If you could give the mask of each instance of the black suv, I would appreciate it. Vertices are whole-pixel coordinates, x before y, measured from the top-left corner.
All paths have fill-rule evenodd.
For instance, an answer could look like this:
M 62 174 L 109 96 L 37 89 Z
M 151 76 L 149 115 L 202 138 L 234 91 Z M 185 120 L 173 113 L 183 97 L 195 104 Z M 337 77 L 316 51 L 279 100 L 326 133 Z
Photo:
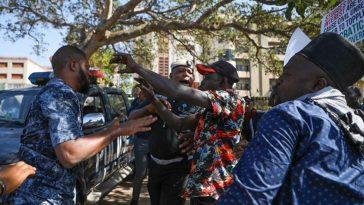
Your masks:
M 103 195 L 107 193 L 118 183 L 133 171 L 132 161 L 134 160 L 132 138 L 129 136 L 120 136 L 98 154 L 86 161 L 82 162 L 79 166 L 81 166 L 83 171 L 82 175 L 78 177 L 77 189 L 78 191 L 78 201 L 82 203 L 86 201 L 91 202 L 98 201 Z M 0 166 L 18 161 L 17 154 L 20 144 L 20 137 L 23 130 L 26 117 L 29 112 L 30 106 L 35 96 L 40 90 L 42 86 L 28 88 L 0 91 Z M 85 135 L 99 131 L 103 129 L 110 124 L 115 117 L 122 115 L 126 116 L 126 112 L 129 107 L 128 99 L 122 90 L 108 87 L 102 88 L 95 84 L 93 84 L 84 103 L 83 110 L 83 130 Z

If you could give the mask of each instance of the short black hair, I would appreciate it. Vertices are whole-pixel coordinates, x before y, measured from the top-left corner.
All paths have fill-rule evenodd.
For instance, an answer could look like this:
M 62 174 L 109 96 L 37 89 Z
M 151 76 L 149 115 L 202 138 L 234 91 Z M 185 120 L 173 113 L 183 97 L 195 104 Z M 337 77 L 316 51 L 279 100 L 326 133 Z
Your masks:
M 63 46 L 56 51 L 52 57 L 51 60 L 52 67 L 55 73 L 66 66 L 69 61 L 74 60 L 78 61 L 87 59 L 86 54 L 80 49 L 74 46 L 70 45 L 65 45 L 67 46 Z

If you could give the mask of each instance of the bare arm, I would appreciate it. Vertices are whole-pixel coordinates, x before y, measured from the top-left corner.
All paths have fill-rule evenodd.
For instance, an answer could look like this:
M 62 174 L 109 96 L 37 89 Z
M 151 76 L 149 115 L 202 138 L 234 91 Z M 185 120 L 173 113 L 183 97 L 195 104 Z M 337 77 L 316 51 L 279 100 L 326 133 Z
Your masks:
M 114 140 L 116 137 L 121 136 L 131 135 L 140 132 L 149 131 L 150 129 L 149 125 L 156 121 L 156 117 L 148 116 L 134 120 L 130 120 L 120 125 L 118 120 L 114 120 L 112 126 L 100 132 L 78 138 L 75 140 L 70 140 L 63 143 L 59 144 L 55 147 L 56 156 L 62 165 L 67 168 L 71 168 L 76 165 L 80 162 L 89 158 L 93 156 L 99 152 Z
M 191 115 L 186 117 L 180 117 L 169 110 L 163 105 L 163 103 L 158 100 L 153 100 L 153 104 L 159 117 L 165 122 L 166 122 L 169 127 L 179 132 L 186 130 L 194 130 L 197 125 L 198 120 L 195 115 Z
M 135 62 L 129 54 L 122 54 L 122 58 L 126 60 L 122 62 L 126 64 L 127 69 L 122 72 L 127 73 L 136 73 L 138 74 L 149 83 L 150 83 L 157 92 L 163 94 L 169 98 L 188 103 L 192 105 L 195 105 L 206 108 L 209 108 L 211 104 L 209 99 L 205 93 L 197 89 L 194 89 L 174 82 L 169 79 L 151 71 L 146 69 L 135 63 Z

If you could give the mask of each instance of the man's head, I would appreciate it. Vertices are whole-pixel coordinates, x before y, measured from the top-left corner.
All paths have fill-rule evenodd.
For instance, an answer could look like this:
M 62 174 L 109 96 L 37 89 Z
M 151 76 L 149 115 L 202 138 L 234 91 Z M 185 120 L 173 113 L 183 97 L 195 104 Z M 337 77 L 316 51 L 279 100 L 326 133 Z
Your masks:
M 187 86 L 192 86 L 192 84 L 194 80 L 194 75 L 193 70 L 189 61 L 184 60 L 182 61 L 178 61 L 171 64 L 171 68 L 170 79 L 176 82 L 183 84 Z
M 74 89 L 79 92 L 84 93 L 88 92 L 90 82 L 89 75 L 89 64 L 86 56 L 84 52 L 76 47 L 68 45 L 62 47 L 58 49 L 52 57 L 51 61 L 55 76 L 63 80 L 69 84 Z
M 197 64 L 196 66 L 199 73 L 204 76 L 204 78 L 201 83 L 200 88 L 202 90 L 222 90 L 231 89 L 234 83 L 238 82 L 239 80 L 238 74 L 236 69 L 233 65 L 226 61 L 221 60 L 209 65 Z
M 306 94 L 316 92 L 328 86 L 331 86 L 339 89 L 344 92 L 346 88 L 354 83 L 362 77 L 364 73 L 364 58 L 362 52 L 353 45 L 337 34 L 331 33 L 324 33 L 319 36 L 308 44 L 303 50 L 293 56 L 285 67 L 283 73 L 278 80 L 277 84 L 274 88 L 273 92 L 273 104 L 276 105 L 288 101 L 296 99 Z

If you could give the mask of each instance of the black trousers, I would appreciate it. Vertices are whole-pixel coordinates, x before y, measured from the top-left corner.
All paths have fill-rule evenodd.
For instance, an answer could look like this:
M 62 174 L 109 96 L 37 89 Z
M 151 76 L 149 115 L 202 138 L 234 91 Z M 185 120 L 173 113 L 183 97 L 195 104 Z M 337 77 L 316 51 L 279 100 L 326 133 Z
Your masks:
M 173 163 L 166 165 L 160 165 L 156 163 L 153 159 L 149 159 L 148 189 L 151 201 L 151 205 L 184 205 L 185 201 L 186 200 L 182 197 L 182 193 L 185 180 L 189 173 L 190 169 L 190 162 L 186 160 L 179 162 Z
M 210 197 L 191 197 L 190 204 L 191 205 L 213 205 L 217 202 L 216 201 L 214 198 Z

